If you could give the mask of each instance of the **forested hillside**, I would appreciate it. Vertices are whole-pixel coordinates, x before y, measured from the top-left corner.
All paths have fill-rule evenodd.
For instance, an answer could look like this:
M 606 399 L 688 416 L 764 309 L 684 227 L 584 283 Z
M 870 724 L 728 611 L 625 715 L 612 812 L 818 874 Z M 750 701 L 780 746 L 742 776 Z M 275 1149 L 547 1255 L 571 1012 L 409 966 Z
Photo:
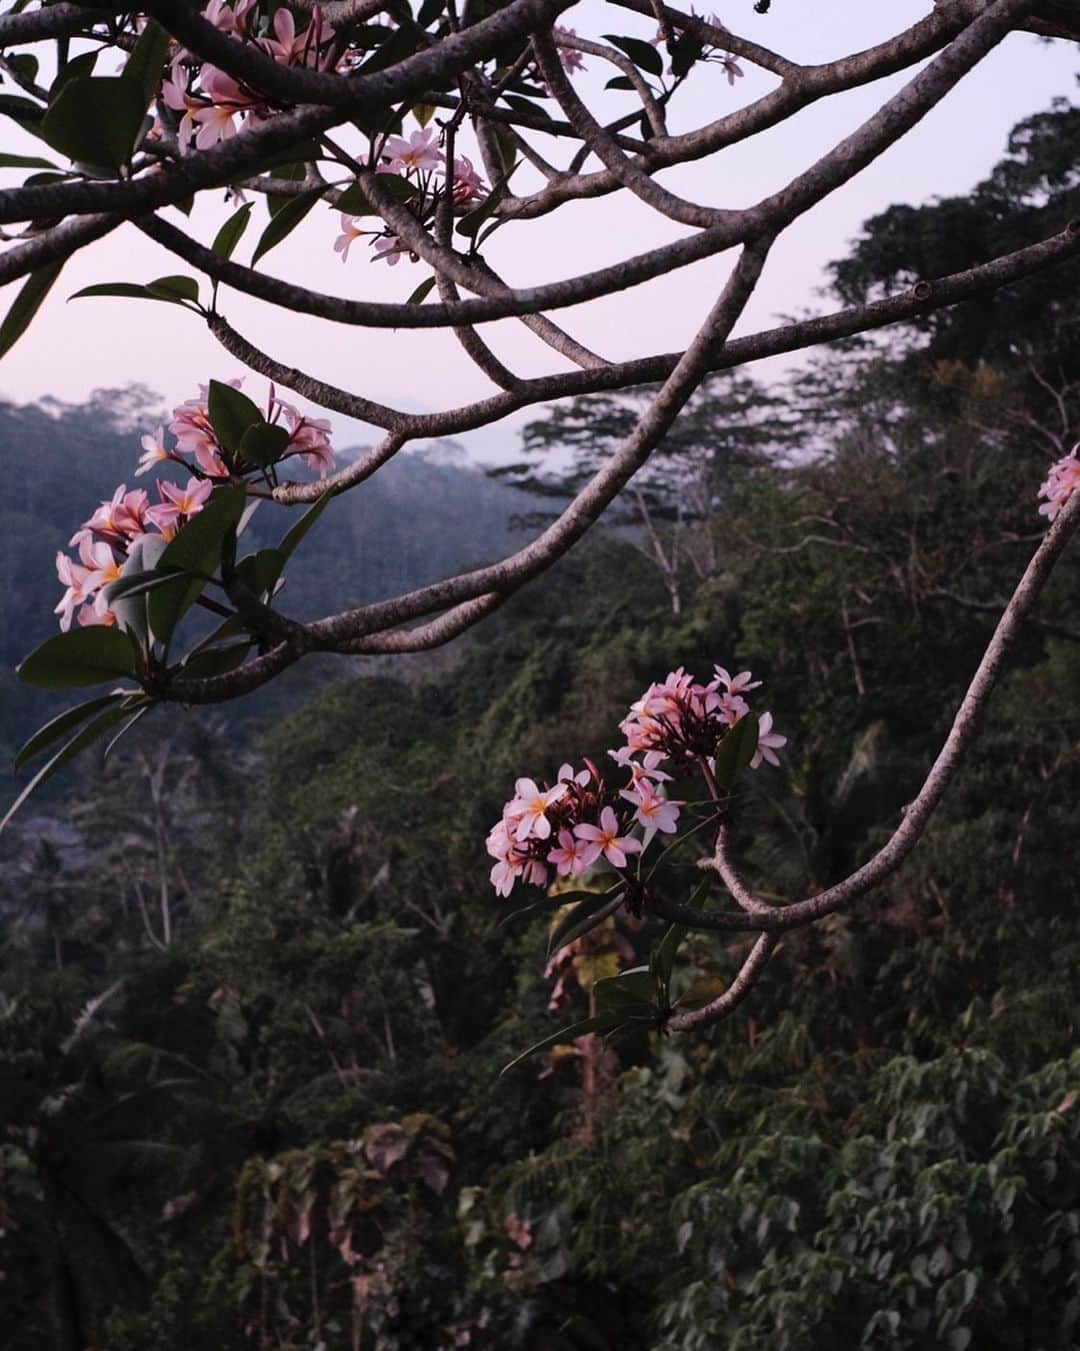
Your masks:
M 889 833 L 932 761 L 1000 610 L 1043 531 L 1036 494 L 1050 464 L 1080 436 L 1080 271 L 1075 265 L 993 304 L 829 352 L 767 403 L 768 444 L 744 438 L 732 465 L 711 439 L 679 446 L 670 477 L 625 509 L 661 546 L 614 531 L 577 551 L 490 618 L 449 667 L 406 682 L 387 674 L 337 680 L 291 711 L 255 719 L 242 736 L 212 713 L 156 710 L 101 768 L 87 762 L 70 783 L 65 812 L 78 838 L 61 848 L 26 834 L 5 839 L 0 996 L 0 1343 L 26 1351 L 354 1348 L 725 1351 L 1072 1351 L 1080 1338 L 1080 900 L 1075 863 L 1080 762 L 1080 563 L 1066 554 L 1013 658 L 973 754 L 908 865 L 869 900 L 783 941 L 754 997 L 707 1035 L 582 1039 L 499 1073 L 527 1045 L 584 1012 L 594 981 L 648 952 L 659 925 L 618 914 L 560 970 L 545 972 L 544 945 L 559 899 L 494 897 L 483 839 L 518 775 L 552 778 L 562 760 L 604 757 L 629 703 L 672 668 L 752 667 L 788 740 L 779 765 L 751 776 L 734 809 L 735 848 L 742 868 L 770 901 L 800 898 L 840 877 Z M 388 581 L 377 565 L 439 572 L 450 556 L 423 552 L 455 490 L 485 504 L 484 541 L 496 544 L 509 504 L 458 472 L 410 462 L 390 485 L 428 484 L 424 516 L 394 504 L 400 542 L 390 545 L 373 483 L 311 539 L 309 559 L 372 596 Z M 1077 215 L 1076 109 L 1059 108 L 1017 130 L 1010 156 L 980 190 L 1009 230 Z M 936 249 L 974 259 L 985 242 L 957 228 L 955 202 L 874 219 L 835 277 L 849 297 L 940 267 Z M 698 934 L 682 946 L 674 988 L 692 997 L 729 983 L 748 942 Z M 14 509 L 44 568 L 87 494 L 66 508 L 47 493 Z M 529 487 L 555 488 L 578 470 L 572 455 L 518 472 Z M 723 375 L 708 384 L 694 412 L 706 428 L 720 418 L 733 387 Z M 676 853 L 672 894 L 698 885 L 694 839 Z M 6 416 L 43 438 L 46 415 L 21 409 Z M 585 426 L 584 401 L 559 424 Z
M 29 650 L 57 629 L 52 611 L 62 592 L 53 561 L 81 521 L 120 483 L 147 487 L 147 480 L 134 478 L 141 436 L 169 417 L 150 390 L 99 391 L 85 406 L 0 404 L 0 471 L 7 486 L 0 507 L 0 547 L 4 582 L 0 592 L 0 752 L 9 762 L 29 723 L 48 715 L 49 701 L 16 680 L 13 668 Z M 489 560 L 515 543 L 509 522 L 526 500 L 467 466 L 451 446 L 434 446 L 428 454 L 407 454 L 397 458 L 359 490 L 339 500 L 297 558 L 281 603 L 293 615 L 310 618 L 324 604 L 328 585 L 339 605 L 359 604 L 432 581 L 457 568 Z M 275 540 L 284 528 L 285 510 L 265 503 L 250 524 L 250 538 L 258 545 Z M 289 682 L 281 702 L 291 704 L 312 682 L 304 675 Z M 343 446 L 338 451 L 345 464 L 359 451 Z

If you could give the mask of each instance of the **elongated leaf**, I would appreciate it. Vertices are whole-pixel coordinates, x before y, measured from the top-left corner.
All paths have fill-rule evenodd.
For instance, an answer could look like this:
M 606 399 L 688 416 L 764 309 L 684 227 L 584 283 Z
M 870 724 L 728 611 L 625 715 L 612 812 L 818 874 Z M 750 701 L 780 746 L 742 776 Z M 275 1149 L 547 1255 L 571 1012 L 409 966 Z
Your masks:
M 181 275 L 169 275 L 147 283 L 147 289 L 154 298 L 198 304 L 199 294 L 199 285 L 197 279 Z
M 436 283 L 436 278 L 432 276 L 419 284 L 407 299 L 406 303 L 411 305 L 423 303 L 427 296 L 432 290 Z
M 265 422 L 260 410 L 249 397 L 234 387 L 212 379 L 209 383 L 207 410 L 214 432 L 222 446 L 231 453 L 238 450 L 243 437 L 248 428 Z
M 587 892 L 559 922 L 552 931 L 549 941 L 547 955 L 548 959 L 562 948 L 599 925 L 622 905 L 624 897 L 621 886 L 613 896 L 610 891 L 599 893 Z
M 0 168 L 28 168 L 53 170 L 59 168 L 49 161 L 39 157 L 5 153 L 0 155 Z
M 321 197 L 325 189 L 319 187 L 289 199 L 278 209 L 261 236 L 252 255 L 251 266 L 255 265 L 262 257 L 283 240 L 296 228 Z
M 606 40 L 619 49 L 639 68 L 657 77 L 663 74 L 663 60 L 657 49 L 649 43 L 640 39 L 624 36 L 609 35 L 604 35 Z
M 24 333 L 61 271 L 64 259 L 46 265 L 31 273 L 17 294 L 0 327 L 0 357 L 4 356 Z
M 756 751 L 758 743 L 758 717 L 754 714 L 747 712 L 729 731 L 718 746 L 715 762 L 714 776 L 719 788 L 729 790 L 745 770 Z
M 286 560 L 279 549 L 267 548 L 246 557 L 237 564 L 236 576 L 251 593 L 261 600 L 268 599 L 272 596 Z
M 634 84 L 625 76 L 617 76 L 609 80 L 604 86 L 605 90 L 609 90 L 634 91 Z
M 127 163 L 142 125 L 146 106 L 142 87 L 138 80 L 122 76 L 80 76 L 66 81 L 44 115 L 40 133 L 50 145 L 74 161 L 91 165 L 119 168 Z
M 175 293 L 170 293 L 166 290 L 156 291 L 152 288 L 160 283 L 154 283 L 145 285 L 121 282 L 95 284 L 81 289 L 70 296 L 69 300 L 92 297 L 132 298 L 157 301 L 174 304 L 186 304 L 185 298 Z
M 110 584 L 107 590 L 107 598 L 110 609 L 114 609 L 117 602 L 144 595 L 176 580 L 198 578 L 205 582 L 210 580 L 208 575 L 200 574 L 191 569 L 171 568 L 155 568 L 133 572 Z
M 107 761 L 113 750 L 120 740 L 149 712 L 153 702 L 148 700 L 131 715 L 126 723 L 121 726 L 119 731 L 108 741 L 103 754 L 103 763 Z
M 156 96 L 160 87 L 169 48 L 169 35 L 154 19 L 147 19 L 145 26 L 124 68 L 123 74 L 127 78 L 135 81 L 142 90 L 144 110 Z
M 533 117 L 541 121 L 552 121 L 551 115 L 542 104 L 531 99 L 510 93 L 504 93 L 501 98 L 513 111 Z
M 598 980 L 593 988 L 598 1013 L 618 1014 L 623 1017 L 652 1018 L 655 986 L 652 972 L 644 965 L 624 971 L 617 976 Z
M 286 561 L 290 558 L 306 535 L 329 505 L 334 495 L 328 492 L 312 505 L 286 533 L 279 545 L 278 550 Z
M 177 623 L 198 598 L 206 584 L 203 578 L 215 572 L 220 564 L 224 539 L 235 527 L 244 508 L 245 494 L 241 487 L 223 487 L 215 490 L 203 510 L 186 524 L 164 550 L 158 564 L 159 568 L 189 571 L 195 576 L 181 577 L 151 592 L 148 598 L 148 614 L 153 637 L 167 648 Z
M 182 663 L 175 673 L 187 678 L 206 678 L 224 674 L 240 666 L 251 650 L 252 644 L 247 639 L 227 646 L 208 648 L 196 653 Z
M 0 116 L 7 116 L 23 129 L 35 135 L 40 135 L 43 112 L 42 108 L 31 100 L 18 95 L 0 93 Z
M 362 187 L 359 182 L 353 182 L 344 191 L 335 204 L 335 209 L 345 215 L 357 217 L 376 214 Z
M 212 252 L 223 258 L 230 258 L 244 233 L 249 222 L 252 210 L 252 203 L 246 203 L 235 212 L 220 228 L 211 246 Z
M 85 701 L 61 713 L 39 728 L 20 748 L 13 762 L 13 768 L 15 772 L 92 715 L 138 691 L 117 690 L 107 695 Z
M 592 1032 L 606 1032 L 615 1030 L 620 1024 L 619 1020 L 604 1016 L 596 1015 L 565 1027 L 534 1044 L 517 1056 L 500 1071 L 501 1076 L 528 1058 L 553 1046 L 565 1043 Z
M 130 710 L 127 706 L 108 709 L 101 713 L 88 724 L 38 771 L 18 796 L 0 822 L 0 833 L 7 826 L 16 813 L 29 797 L 61 768 L 84 749 L 103 736 L 109 729 L 128 716 Z
M 24 659 L 17 669 L 18 676 L 27 684 L 46 689 L 73 688 L 101 683 L 121 677 L 134 677 L 136 673 L 134 649 L 128 636 L 117 628 L 95 625 L 62 632 L 47 640 Z
M 673 969 L 678 950 L 687 932 L 686 927 L 680 924 L 673 924 L 666 932 L 660 942 L 650 955 L 650 967 L 660 990 L 666 1004 Z
M 154 569 L 166 547 L 166 541 L 161 537 L 146 536 L 133 544 L 121 572 L 121 578 L 106 592 L 106 601 L 116 617 L 118 626 L 134 636 L 141 650 L 148 650 L 150 643 L 149 618 L 145 596 L 124 594 L 119 588 L 137 574 L 146 575 L 147 571 Z

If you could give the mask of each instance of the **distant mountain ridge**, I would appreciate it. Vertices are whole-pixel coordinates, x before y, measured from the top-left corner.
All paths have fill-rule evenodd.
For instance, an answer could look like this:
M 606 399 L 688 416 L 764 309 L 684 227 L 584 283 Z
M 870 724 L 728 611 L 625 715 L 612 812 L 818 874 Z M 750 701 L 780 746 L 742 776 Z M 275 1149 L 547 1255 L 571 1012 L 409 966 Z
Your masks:
M 5 488 L 0 507 L 0 757 L 6 761 L 36 723 L 62 707 L 55 696 L 41 695 L 20 684 L 12 669 L 30 649 L 57 630 L 53 609 L 62 593 L 55 572 L 55 556 L 86 517 L 119 483 L 152 485 L 152 476 L 134 480 L 140 435 L 161 421 L 160 402 L 149 390 L 135 388 L 96 392 L 85 405 L 0 403 L 0 471 Z M 331 505 L 292 563 L 279 601 L 283 612 L 298 619 L 362 604 L 420 586 L 460 569 L 487 562 L 520 544 L 521 537 L 510 529 L 511 516 L 528 508 L 527 497 L 471 468 L 455 443 L 435 443 L 416 452 L 404 452 Z M 263 503 L 251 521 L 250 540 L 255 547 L 274 543 L 296 518 L 296 511 Z M 339 460 L 347 463 L 365 451 L 362 447 L 341 449 Z

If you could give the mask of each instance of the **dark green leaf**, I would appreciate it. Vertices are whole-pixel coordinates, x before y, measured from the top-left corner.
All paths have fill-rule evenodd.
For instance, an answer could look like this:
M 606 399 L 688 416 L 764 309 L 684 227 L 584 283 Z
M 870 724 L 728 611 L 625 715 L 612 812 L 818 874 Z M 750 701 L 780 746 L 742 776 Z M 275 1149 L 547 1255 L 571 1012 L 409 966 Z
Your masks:
M 530 99 L 515 94 L 503 93 L 503 100 L 512 110 L 540 121 L 552 121 L 551 115 L 543 105 Z
M 85 701 L 59 714 L 35 732 L 20 748 L 14 760 L 13 770 L 17 772 L 28 762 L 94 713 L 105 708 L 121 699 L 129 697 L 132 691 L 114 691 L 110 694 Z
M 634 87 L 632 82 L 626 76 L 618 76 L 609 80 L 604 86 L 605 90 L 618 90 L 633 91 Z
M 419 284 L 407 299 L 406 304 L 421 304 L 436 284 L 436 278 L 432 276 Z
M 45 265 L 31 273 L 15 297 L 0 327 L 0 357 L 4 356 L 24 333 L 58 276 L 64 264 L 64 259 Z
M 173 668 L 173 673 L 187 679 L 203 679 L 225 674 L 241 665 L 251 648 L 250 641 L 244 640 L 227 646 L 206 648 L 193 654 L 184 660 L 178 668 Z
M 655 988 L 654 978 L 648 967 L 640 966 L 623 972 L 617 976 L 597 981 L 592 989 L 598 1013 L 617 1013 L 624 1017 L 651 1018 Z
M 192 302 L 198 305 L 199 285 L 196 279 L 181 275 L 170 275 L 155 280 L 147 284 L 147 289 L 154 298 L 184 302 Z
M 150 710 L 153 703 L 147 699 L 132 715 L 128 720 L 110 740 L 106 746 L 103 755 L 103 763 L 107 760 L 117 744 Z
M 417 26 L 423 29 L 428 27 L 445 12 L 446 0 L 423 0 L 416 18 Z
M 47 640 L 25 658 L 17 669 L 19 677 L 27 684 L 46 689 L 72 688 L 96 684 L 122 677 L 132 677 L 136 674 L 134 650 L 128 636 L 117 628 L 97 625 L 62 632 Z
M 278 209 L 261 236 L 252 255 L 251 266 L 255 265 L 261 258 L 290 234 L 300 223 L 322 196 L 325 188 L 319 187 L 287 200 L 285 204 Z
M 548 959 L 563 947 L 595 928 L 623 904 L 623 893 L 620 885 L 614 896 L 610 890 L 600 893 L 589 892 L 574 893 L 558 898 L 564 904 L 569 904 L 572 898 L 582 897 L 554 928 L 549 939 L 547 955 Z
M 7 65 L 20 79 L 28 83 L 36 82 L 39 69 L 38 58 L 30 54 L 17 54 L 7 56 Z
M 279 461 L 289 444 L 290 436 L 288 429 L 282 426 L 261 421 L 248 427 L 242 436 L 237 448 L 239 453 L 248 463 L 264 467 Z
M 328 492 L 324 496 L 320 497 L 296 522 L 286 533 L 278 547 L 283 559 L 287 561 L 328 506 L 333 498 L 333 494 Z
M 0 823 L 0 832 L 5 828 L 22 805 L 35 791 L 81 751 L 104 735 L 108 730 L 130 714 L 133 705 L 126 704 L 104 711 L 88 724 L 37 772 L 15 800 Z
M 163 569 L 190 570 L 191 575 L 177 578 L 151 592 L 148 598 L 149 623 L 155 639 L 167 648 L 176 625 L 206 587 L 203 577 L 212 574 L 220 564 L 223 544 L 227 535 L 234 530 L 244 508 L 245 494 L 240 487 L 222 487 L 215 490 L 204 508 L 183 527 L 162 553 L 158 566 Z
M 73 160 L 83 163 L 118 168 L 127 163 L 143 122 L 146 104 L 139 81 L 122 76 L 115 77 L 79 76 L 66 82 L 46 112 L 42 122 L 41 134 L 50 145 Z
M 141 595 L 130 596 L 123 593 L 122 586 L 137 574 L 146 575 L 147 570 L 154 569 L 166 547 L 166 541 L 161 537 L 147 536 L 133 544 L 121 572 L 121 578 L 107 590 L 106 600 L 116 617 L 118 625 L 135 637 L 141 649 L 149 648 L 149 624 L 146 599 Z
M 123 76 L 135 81 L 143 92 L 143 110 L 155 99 L 160 87 L 165 63 L 168 57 L 169 37 L 165 30 L 154 19 L 147 19 L 145 26 L 124 68 Z
M 227 220 L 218 231 L 211 246 L 212 252 L 224 258 L 231 257 L 249 222 L 252 209 L 252 203 L 246 203 Z
M 677 80 L 685 77 L 702 54 L 704 48 L 702 41 L 684 30 L 668 49 L 671 63 L 671 73 Z
M 686 927 L 680 924 L 673 924 L 664 935 L 660 942 L 650 955 L 650 966 L 658 987 L 666 1002 L 677 952 L 687 932 Z
M 592 1032 L 609 1032 L 621 1025 L 620 1021 L 607 1016 L 597 1015 L 585 1019 L 565 1027 L 534 1044 L 517 1056 L 501 1070 L 499 1074 L 504 1074 L 531 1056 L 553 1046 L 565 1043 Z
M 39 157 L 0 153 L 0 168 L 28 168 L 57 169 L 51 162 Z
M 229 452 L 237 451 L 245 433 L 252 426 L 264 423 L 263 415 L 251 399 L 237 388 L 212 379 L 209 384 L 208 403 L 208 413 L 215 435 L 222 446 Z
M 261 600 L 269 599 L 273 593 L 285 563 L 285 558 L 279 549 L 267 548 L 241 559 L 236 568 L 236 576 L 247 588 L 251 593 Z
M 376 214 L 359 182 L 352 182 L 342 193 L 335 205 L 335 209 L 346 215 L 357 217 L 367 215 Z
M 120 282 L 94 284 L 70 295 L 69 300 L 91 297 L 112 297 L 146 299 L 176 304 L 187 304 L 180 295 L 170 293 L 166 290 L 154 290 L 153 287 L 160 286 L 161 282 L 145 285 Z M 161 279 L 162 282 L 174 279 Z M 188 281 L 192 279 L 181 279 Z
M 624 52 L 637 67 L 659 78 L 663 71 L 663 63 L 659 51 L 649 43 L 639 39 L 626 36 L 609 35 L 604 35 L 605 39 Z
M 729 790 L 745 770 L 756 751 L 758 743 L 758 718 L 754 713 L 747 713 L 732 727 L 720 743 L 716 752 L 714 777 L 719 788 Z
M 37 103 L 18 95 L 0 93 L 0 115 L 8 117 L 25 130 L 35 135 L 40 135 L 43 110 Z

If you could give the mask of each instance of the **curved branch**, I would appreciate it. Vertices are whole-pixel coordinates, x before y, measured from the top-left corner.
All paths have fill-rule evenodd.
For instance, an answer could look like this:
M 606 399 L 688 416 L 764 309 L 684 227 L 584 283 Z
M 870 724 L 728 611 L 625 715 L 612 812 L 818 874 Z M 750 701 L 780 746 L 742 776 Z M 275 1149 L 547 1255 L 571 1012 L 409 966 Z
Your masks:
M 884 845 L 869 860 L 846 879 L 808 899 L 766 911 L 738 914 L 702 912 L 681 904 L 657 900 L 654 907 L 660 916 L 698 928 L 726 931 L 760 930 L 775 934 L 801 928 L 856 901 L 896 871 L 921 838 L 936 807 L 957 773 L 964 754 L 974 739 L 1005 662 L 1067 543 L 1080 527 L 1080 491 L 1075 491 L 1069 498 L 1030 561 L 993 634 L 955 716 L 948 735 L 917 796 L 905 810 L 902 821 Z
M 681 1032 L 697 1030 L 715 1023 L 733 1011 L 750 993 L 768 962 L 779 940 L 768 933 L 759 936 L 732 983 L 719 997 L 697 1010 L 675 1014 L 667 1020 L 666 1027 L 669 1031 Z

